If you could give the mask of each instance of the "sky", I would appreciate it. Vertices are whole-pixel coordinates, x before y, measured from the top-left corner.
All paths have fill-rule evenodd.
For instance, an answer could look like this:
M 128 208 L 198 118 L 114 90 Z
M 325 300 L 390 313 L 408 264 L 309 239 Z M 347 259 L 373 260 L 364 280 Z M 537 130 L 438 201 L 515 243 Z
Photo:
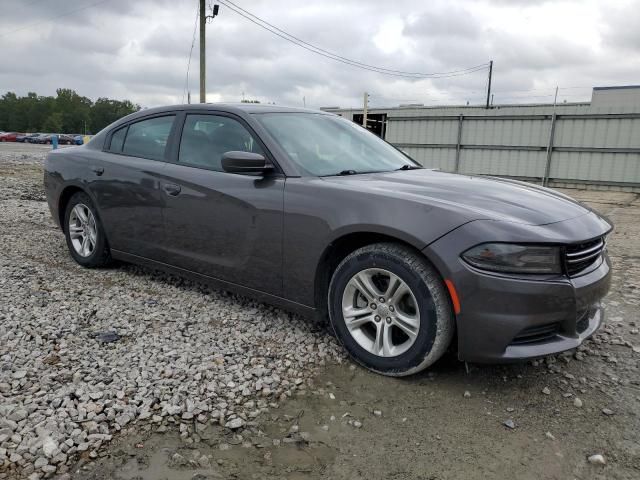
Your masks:
M 495 103 L 552 103 L 558 86 L 558 101 L 589 101 L 592 86 L 640 84 L 640 0 L 583 0 L 551 1 L 517 0 L 337 0 L 232 0 L 238 6 L 306 42 L 348 59 L 392 70 L 427 73 L 457 71 L 494 60 L 492 87 Z M 199 52 L 196 22 L 198 0 L 3 0 L 0 27 L 0 95 L 9 90 L 21 95 L 34 91 L 41 95 L 55 95 L 56 88 L 70 88 L 94 100 L 103 97 L 131 100 L 145 107 L 186 102 L 186 90 L 191 91 L 192 101 L 198 101 Z M 207 101 L 237 102 L 243 98 L 286 105 L 318 108 L 324 106 L 361 107 L 365 90 L 369 93 L 371 107 L 415 103 L 428 105 L 479 104 L 485 102 L 488 69 L 448 78 L 403 78 L 360 69 L 315 54 L 271 34 L 220 3 L 219 15 L 207 25 Z M 196 37 L 187 81 L 187 65 L 195 30 Z

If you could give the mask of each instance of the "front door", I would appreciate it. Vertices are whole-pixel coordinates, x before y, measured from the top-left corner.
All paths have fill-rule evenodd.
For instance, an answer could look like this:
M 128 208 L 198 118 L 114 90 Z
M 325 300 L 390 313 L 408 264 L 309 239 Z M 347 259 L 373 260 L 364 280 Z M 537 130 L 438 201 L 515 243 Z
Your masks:
M 232 174 L 221 171 L 221 156 L 228 151 L 246 151 L 265 154 L 264 148 L 240 121 L 229 116 L 206 114 L 188 114 L 185 119 L 176 163 L 167 163 L 161 187 L 165 200 L 164 212 L 167 263 L 196 272 L 274 295 L 282 295 L 282 234 L 284 177 L 278 174 L 259 176 Z

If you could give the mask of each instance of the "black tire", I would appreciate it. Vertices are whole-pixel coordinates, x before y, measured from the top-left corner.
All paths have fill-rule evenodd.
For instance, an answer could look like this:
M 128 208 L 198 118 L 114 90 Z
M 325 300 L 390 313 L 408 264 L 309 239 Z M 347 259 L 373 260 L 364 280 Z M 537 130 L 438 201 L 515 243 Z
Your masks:
M 70 254 L 75 261 L 82 266 L 89 268 L 104 267 L 111 263 L 112 261 L 108 244 L 104 229 L 96 209 L 90 197 L 85 192 L 78 192 L 73 194 L 66 206 L 64 215 L 63 224 L 64 232 L 67 244 Z M 73 245 L 70 233 L 70 220 L 72 212 L 75 206 L 80 204 L 85 205 L 91 212 L 95 219 L 96 231 L 96 243 L 91 253 L 87 256 L 83 256 L 78 253 Z
M 360 248 L 346 257 L 335 270 L 329 288 L 328 305 L 331 324 L 338 339 L 355 361 L 374 372 L 389 376 L 407 376 L 418 372 L 430 366 L 442 356 L 449 346 L 454 334 L 455 327 L 450 298 L 438 273 L 420 253 L 402 245 L 391 243 L 379 243 Z M 350 280 L 358 273 L 371 268 L 382 269 L 392 273 L 401 279 L 410 289 L 419 308 L 419 318 L 420 326 L 413 344 L 404 352 L 396 356 L 385 357 L 374 354 L 361 346 L 354 338 L 347 327 L 343 315 L 342 303 L 343 295 Z

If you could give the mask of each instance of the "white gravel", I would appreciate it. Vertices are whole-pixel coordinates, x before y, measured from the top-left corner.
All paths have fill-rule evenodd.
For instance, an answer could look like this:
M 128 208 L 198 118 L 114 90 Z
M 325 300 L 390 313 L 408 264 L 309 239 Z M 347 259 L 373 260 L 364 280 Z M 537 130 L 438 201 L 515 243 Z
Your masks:
M 87 270 L 76 265 L 67 254 L 63 236 L 54 225 L 42 197 L 40 164 L 44 151 L 33 156 L 0 150 L 0 329 L 0 478 L 22 477 L 43 478 L 66 472 L 78 453 L 89 451 L 92 457 L 120 431 L 147 422 L 159 427 L 180 422 L 184 437 L 195 436 L 198 424 L 216 424 L 239 430 L 272 404 L 304 387 L 319 366 L 328 361 L 343 361 L 342 351 L 324 327 L 281 310 L 179 279 L 126 264 L 103 270 Z M 118 340 L 104 344 L 96 334 L 115 331 Z

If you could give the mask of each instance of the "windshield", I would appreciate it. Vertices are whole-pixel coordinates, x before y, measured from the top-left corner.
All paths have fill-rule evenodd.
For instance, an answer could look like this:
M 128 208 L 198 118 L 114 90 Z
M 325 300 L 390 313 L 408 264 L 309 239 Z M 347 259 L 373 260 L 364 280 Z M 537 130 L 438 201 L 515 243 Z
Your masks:
M 420 168 L 418 164 L 386 142 L 352 122 L 337 116 L 305 113 L 269 113 L 267 114 L 255 114 L 256 118 L 266 129 L 286 152 L 292 161 L 309 174 L 319 176 L 342 175 L 390 171 L 401 169 Z

